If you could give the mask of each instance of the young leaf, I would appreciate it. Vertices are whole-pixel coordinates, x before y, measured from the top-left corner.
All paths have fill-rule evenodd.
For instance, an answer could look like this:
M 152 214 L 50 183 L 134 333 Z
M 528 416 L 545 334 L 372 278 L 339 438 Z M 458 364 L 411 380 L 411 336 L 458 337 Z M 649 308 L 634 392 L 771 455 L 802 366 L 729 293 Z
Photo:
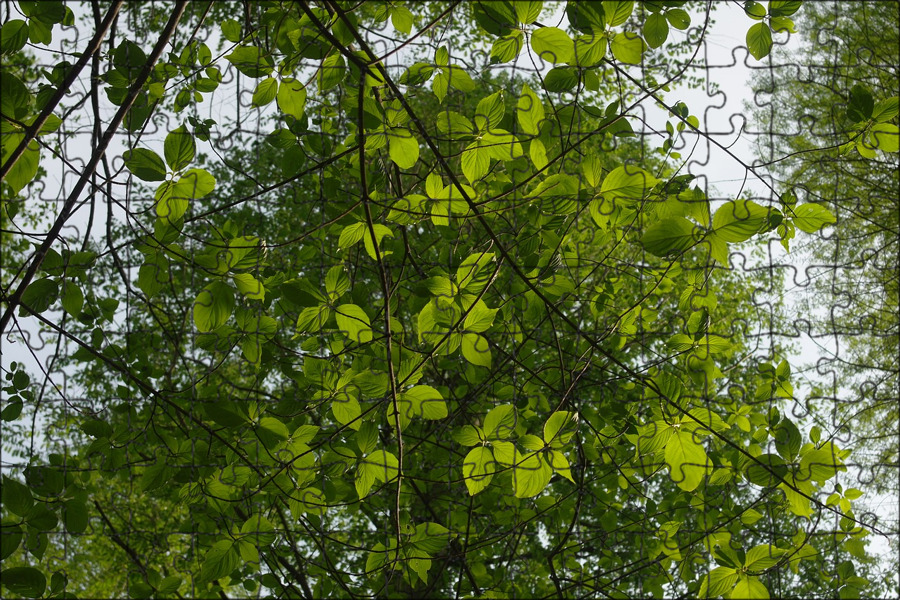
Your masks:
M 344 304 L 337 307 L 335 312 L 338 328 L 344 332 L 352 341 L 359 343 L 365 343 L 371 341 L 373 336 L 369 318 L 363 309 L 354 304 Z
M 193 135 L 183 125 L 168 134 L 164 144 L 164 153 L 166 162 L 172 171 L 179 171 L 188 165 L 194 158 L 196 151 L 196 147 Z
M 240 555 L 235 551 L 233 541 L 229 539 L 217 541 L 208 551 L 201 566 L 199 577 L 197 579 L 198 583 L 205 583 L 225 577 L 232 573 L 241 563 Z
M 254 107 L 262 107 L 267 105 L 275 99 L 278 88 L 278 82 L 275 78 L 269 77 L 259 82 L 253 94 L 251 105 Z
M 649 227 L 641 239 L 641 243 L 646 251 L 656 256 L 662 257 L 675 253 L 679 253 L 689 248 L 695 243 L 694 232 L 695 225 L 683 217 L 675 217 L 662 220 Z
M 836 218 L 823 206 L 819 204 L 807 203 L 796 207 L 793 211 L 795 216 L 792 221 L 797 228 L 807 233 L 813 233 L 819 230 L 826 225 L 831 224 L 836 222 Z
M 573 60 L 574 56 L 574 44 L 572 39 L 561 29 L 554 27 L 543 27 L 536 30 L 531 37 L 531 48 L 544 60 L 555 64 L 562 63 L 567 63 Z
M 618 32 L 610 43 L 610 49 L 617 60 L 629 64 L 640 64 L 645 47 L 645 43 L 638 34 L 631 32 Z
M 645 22 L 643 28 L 644 37 L 651 48 L 658 48 L 666 41 L 669 31 L 669 27 L 666 17 L 661 13 L 651 13 Z
M 517 415 L 515 407 L 510 404 L 498 406 L 489 411 L 484 420 L 483 430 L 486 438 L 490 440 L 505 439 L 509 438 L 512 433 L 515 429 L 517 422 Z
M 463 477 L 469 493 L 472 497 L 484 489 L 490 484 L 495 468 L 495 464 L 493 454 L 489 448 L 483 446 L 479 446 L 472 449 L 463 460 L 462 469 Z
M 475 365 L 490 368 L 492 363 L 491 351 L 487 340 L 483 337 L 475 333 L 464 333 L 462 337 L 461 346 L 461 350 L 464 358 L 469 362 Z
M 126 151 L 123 155 L 126 168 L 135 176 L 145 181 L 161 181 L 165 179 L 166 175 L 166 166 L 162 159 L 152 150 L 141 148 Z
M 665 446 L 665 459 L 670 469 L 670 475 L 673 481 L 682 489 L 689 492 L 697 488 L 705 475 L 712 471 L 712 466 L 702 446 L 695 442 L 693 431 L 676 431 Z
M 755 59 L 760 60 L 769 54 L 773 44 L 770 27 L 766 22 L 760 22 L 750 27 L 746 35 L 746 42 L 750 53 Z
M 200 332 L 209 332 L 223 325 L 231 315 L 235 305 L 233 288 L 220 281 L 215 281 L 206 286 L 198 295 L 193 307 L 193 313 L 195 325 Z
M 513 473 L 513 490 L 516 497 L 521 498 L 529 498 L 540 494 L 550 481 L 553 471 L 549 464 L 541 457 L 540 453 L 533 453 L 522 456 L 516 451 L 517 458 Z
M 410 169 L 415 165 L 418 160 L 419 154 L 419 145 L 417 139 L 409 130 L 400 128 L 394 128 L 388 136 L 389 153 L 392 160 L 402 169 Z
M 263 53 L 262 49 L 256 46 L 250 45 L 237 47 L 233 52 L 225 57 L 230 62 L 242 73 L 250 77 L 257 78 L 272 73 L 274 64 L 271 57 Z
M 291 78 L 286 78 L 278 85 L 277 100 L 277 104 L 280 110 L 285 114 L 300 120 L 304 113 L 307 94 L 306 90 L 302 83 L 295 79 Z

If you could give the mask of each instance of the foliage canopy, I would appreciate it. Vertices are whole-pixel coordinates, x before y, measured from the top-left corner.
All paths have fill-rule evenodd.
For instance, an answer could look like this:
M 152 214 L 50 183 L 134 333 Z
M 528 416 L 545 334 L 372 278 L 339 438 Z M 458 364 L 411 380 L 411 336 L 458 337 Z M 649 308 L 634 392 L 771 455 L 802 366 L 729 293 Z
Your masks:
M 39 386 L 18 362 L 5 366 L 4 445 L 20 462 L 3 476 L 2 584 L 8 593 L 28 597 L 112 596 L 445 597 L 766 597 L 880 593 L 865 540 L 878 526 L 853 511 L 864 491 L 839 484 L 852 454 L 838 435 L 804 424 L 785 348 L 763 345 L 764 318 L 753 292 L 774 284 L 763 269 L 734 269 L 737 253 L 813 235 L 836 221 L 829 208 L 777 185 L 770 196 L 715 199 L 687 171 L 689 142 L 708 136 L 676 90 L 686 84 L 710 23 L 711 6 L 674 1 L 400 3 L 386 1 L 129 3 L 118 0 L 83 7 L 82 21 L 62 2 L 19 2 L 2 20 L 3 336 L 39 329 L 60 347 Z M 842 92 L 852 126 L 840 142 L 870 161 L 897 150 L 897 98 L 859 85 Z M 793 23 L 800 1 L 744 4 L 748 60 L 763 60 Z M 32 56 L 66 30 L 79 32 L 77 53 L 41 71 Z M 56 207 L 35 206 L 32 199 L 53 183 L 54 168 L 71 177 Z M 60 149 L 83 128 L 91 132 L 80 164 L 71 164 Z M 38 421 L 46 431 L 44 452 L 25 442 Z M 647 128 L 650 107 L 664 115 L 659 132 Z

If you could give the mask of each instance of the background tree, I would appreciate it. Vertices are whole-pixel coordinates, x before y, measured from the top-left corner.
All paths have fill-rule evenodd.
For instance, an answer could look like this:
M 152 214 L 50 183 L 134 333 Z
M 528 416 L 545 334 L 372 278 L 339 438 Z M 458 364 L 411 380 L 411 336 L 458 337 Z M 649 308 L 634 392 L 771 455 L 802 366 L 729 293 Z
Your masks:
M 707 7 L 688 13 L 680 3 L 571 3 L 557 10 L 540 2 L 430 3 L 421 15 L 395 2 L 242 4 L 243 14 L 230 14 L 218 3 L 108 6 L 125 16 L 88 96 L 100 106 L 100 88 L 116 111 L 110 130 L 124 129 L 122 161 L 92 161 L 96 191 L 112 209 L 103 233 L 73 252 L 53 233 L 4 291 L 4 325 L 28 318 L 62 337 L 70 350 L 65 371 L 84 393 L 47 412 L 48 453 L 30 455 L 21 475 L 4 479 L 3 586 L 21 595 L 243 596 L 273 594 L 286 597 L 643 596 L 757 597 L 882 591 L 855 571 L 867 561 L 863 546 L 839 548 L 840 569 L 825 568 L 836 539 L 862 539 L 869 528 L 852 513 L 853 489 L 827 504 L 817 493 L 845 467 L 848 451 L 833 437 L 802 433 L 779 404 L 793 395 L 790 365 L 752 333 L 761 316 L 752 291 L 773 285 L 764 272 L 729 270 L 729 249 L 788 237 L 788 225 L 812 232 L 834 218 L 819 205 L 760 204 L 746 197 L 713 204 L 684 171 L 675 144 L 700 126 L 686 105 L 665 99 L 669 83 L 644 67 L 690 57 L 690 37 L 674 51 L 665 40 L 708 17 Z M 755 57 L 769 52 L 772 30 L 788 26 L 798 3 L 772 1 L 762 15 L 748 5 L 748 43 Z M 670 110 L 661 147 L 648 144 L 637 112 L 651 100 Z M 54 4 L 19 3 L 28 36 L 66 18 Z M 75 577 L 73 551 L 98 566 L 123 561 L 129 568 L 99 582 Z M 14 135 L 28 135 L 29 89 L 3 116 Z M 29 383 L 14 372 L 7 393 L 19 394 Z M 102 32 L 106 6 L 93 5 L 94 29 Z M 207 115 L 200 100 L 229 110 Z M 5 158 L 16 143 L 4 136 Z
M 813 323 L 812 333 L 826 348 L 818 371 L 829 375 L 809 402 L 819 409 L 812 412 L 819 427 L 856 441 L 855 461 L 871 482 L 872 489 L 891 499 L 900 493 L 897 471 L 898 380 L 898 253 L 898 179 L 896 105 L 898 90 L 898 7 L 889 1 L 860 4 L 857 12 L 848 15 L 836 3 L 812 3 L 804 9 L 800 23 L 803 41 L 801 48 L 783 55 L 773 52 L 773 61 L 790 67 L 775 66 L 756 72 L 753 83 L 771 102 L 753 107 L 760 138 L 760 154 L 781 182 L 795 182 L 797 195 L 826 204 L 836 217 L 828 244 L 806 243 L 792 245 L 792 252 L 811 264 L 811 283 L 806 294 L 797 294 L 795 300 Z M 885 527 L 897 530 L 897 514 L 893 511 Z M 796 134 L 796 123 L 809 135 Z M 896 537 L 892 558 L 897 561 Z

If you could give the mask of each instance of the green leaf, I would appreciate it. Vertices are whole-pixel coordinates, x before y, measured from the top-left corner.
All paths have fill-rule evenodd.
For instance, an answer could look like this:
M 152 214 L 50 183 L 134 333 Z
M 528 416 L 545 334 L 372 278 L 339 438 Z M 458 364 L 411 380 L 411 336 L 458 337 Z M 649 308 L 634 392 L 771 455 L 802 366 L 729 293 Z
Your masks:
M 465 333 L 462 335 L 461 348 L 463 357 L 469 362 L 474 365 L 490 368 L 492 363 L 492 357 L 488 341 L 483 337 L 475 333 Z
M 491 327 L 498 309 L 491 309 L 486 306 L 483 301 L 479 300 L 470 310 L 464 321 L 464 326 L 465 330 L 477 333 L 482 333 Z
M 697 488 L 702 481 L 704 476 L 712 471 L 712 466 L 702 446 L 696 443 L 693 432 L 689 431 L 676 431 L 665 446 L 665 459 L 670 469 L 670 475 L 673 481 L 682 489 L 689 492 Z
M 518 0 L 513 2 L 513 7 L 519 23 L 526 24 L 530 24 L 536 21 L 539 17 L 543 7 L 543 3 L 542 0 Z
M 748 462 L 744 473 L 748 481 L 756 485 L 763 487 L 772 487 L 776 486 L 782 482 L 788 472 L 788 468 L 783 459 L 779 455 L 766 453 L 759 456 L 755 457 L 754 461 Z
M 896 153 L 900 148 L 900 130 L 897 125 L 886 123 L 880 123 L 873 126 L 870 130 L 870 134 L 874 141 L 874 146 L 883 152 L 890 153 Z
M 773 0 L 769 2 L 768 11 L 771 17 L 787 17 L 797 12 L 802 5 L 802 0 Z
M 67 313 L 76 318 L 80 315 L 84 302 L 84 295 L 80 287 L 73 280 L 68 280 L 63 284 L 62 299 L 62 304 L 63 308 Z
M 410 34 L 414 21 L 412 13 L 404 6 L 394 6 L 391 10 L 391 21 L 395 29 L 408 35 Z
M 746 35 L 746 41 L 749 52 L 755 59 L 760 60 L 769 55 L 773 44 L 770 27 L 766 22 L 760 22 L 750 27 Z
M 196 199 L 201 198 L 209 194 L 215 187 L 216 182 L 214 178 L 209 172 L 204 169 L 188 169 L 174 186 L 171 193 L 172 197 L 180 199 Z
M 474 123 L 479 130 L 485 132 L 498 129 L 503 118 L 505 110 L 504 103 L 504 97 L 502 91 L 498 91 L 480 100 L 478 103 L 474 117 Z
M 742 576 L 729 597 L 736 600 L 766 600 L 770 598 L 768 591 L 764 584 L 760 581 L 758 577 L 750 576 Z
M 377 255 L 375 250 L 376 246 L 380 246 L 381 242 L 384 237 L 393 237 L 393 232 L 387 226 L 380 224 L 375 224 L 371 227 L 374 232 L 374 242 L 372 233 L 366 226 L 363 235 L 363 240 L 365 249 L 372 260 L 377 260 Z M 388 254 L 382 251 L 381 254 L 382 258 Z
M 543 427 L 543 439 L 546 444 L 565 441 L 566 438 L 571 436 L 559 435 L 560 431 L 570 425 L 574 424 L 575 420 L 575 413 L 564 411 L 555 411 L 550 416 L 545 423 Z
M 263 300 L 265 296 L 265 287 L 252 275 L 248 273 L 232 274 L 233 280 L 237 288 L 247 299 L 254 300 Z
M 637 65 L 641 63 L 642 55 L 645 49 L 645 45 L 643 40 L 638 34 L 631 32 L 618 32 L 610 43 L 610 49 L 617 60 L 624 63 Z
M 231 19 L 225 19 L 220 25 L 222 31 L 223 37 L 229 41 L 235 43 L 239 42 L 241 39 L 241 25 L 237 20 Z
M 336 265 L 330 269 L 326 275 L 325 284 L 327 294 L 332 301 L 336 300 L 350 289 L 350 281 L 342 265 Z
M 807 233 L 813 233 L 825 226 L 836 222 L 836 218 L 831 214 L 829 210 L 820 204 L 807 203 L 796 207 L 793 211 L 795 216 L 792 221 L 797 228 Z
M 720 566 L 712 570 L 703 580 L 698 595 L 699 598 L 714 598 L 725 595 L 732 589 L 740 577 L 736 569 L 723 566 Z
M 0 86 L 2 86 L 3 93 L 0 97 L 0 111 L 3 115 L 17 119 L 22 119 L 27 116 L 34 99 L 28 89 L 20 79 L 8 71 L 0 71 Z M 5 146 L 12 143 L 8 140 L 4 145 Z M 3 133 L 6 134 L 5 128 Z
M 479 429 L 471 425 L 464 425 L 453 433 L 453 439 L 458 443 L 465 446 L 472 446 L 480 444 L 483 440 L 483 439 L 479 433 Z
M 634 4 L 633 0 L 604 0 L 603 4 L 603 8 L 607 23 L 611 27 L 619 26 L 625 23 L 633 12 Z
M 223 325 L 231 315 L 235 305 L 234 292 L 233 288 L 220 281 L 214 281 L 206 286 L 198 295 L 193 307 L 194 322 L 199 332 L 209 332 Z
M 362 415 L 361 407 L 358 400 L 354 397 L 348 394 L 344 393 L 335 398 L 331 404 L 332 412 L 335 418 L 340 424 L 349 426 L 351 429 L 358 430 L 361 424 L 358 418 Z
M 446 418 L 448 414 L 446 403 L 439 391 L 430 386 L 424 385 L 418 385 L 402 393 L 403 400 L 410 403 L 411 407 L 411 416 L 418 416 L 430 420 L 434 420 Z
M 75 500 L 68 500 L 63 503 L 62 513 L 66 531 L 70 534 L 80 534 L 87 530 L 89 522 L 89 517 L 86 505 L 83 501 Z
M 643 34 L 648 44 L 652 48 L 658 48 L 666 41 L 669 31 L 669 27 L 666 16 L 661 13 L 653 13 L 647 17 L 643 27 Z
M 485 416 L 483 429 L 486 439 L 490 440 L 507 439 L 514 432 L 518 419 L 516 410 L 514 406 L 510 404 L 496 406 Z
M 145 181 L 163 181 L 166 177 L 166 166 L 162 159 L 152 150 L 141 148 L 136 149 L 125 151 L 123 155 L 126 168 L 135 176 Z
M 518 30 L 510 32 L 510 35 L 495 40 L 492 46 L 490 57 L 492 63 L 506 63 L 516 59 L 524 45 L 524 34 Z
M 436 123 L 437 127 L 440 132 L 448 134 L 453 138 L 457 138 L 475 133 L 475 129 L 473 125 L 465 116 L 453 111 L 442 111 L 437 114 Z M 429 192 L 429 197 L 436 197 L 435 195 Z M 442 184 L 439 189 L 443 188 Z
M 298 331 L 304 331 L 314 333 L 320 331 L 331 317 L 331 311 L 328 306 L 324 305 L 312 306 L 303 309 L 298 317 L 296 326 Z
M 152 491 L 161 488 L 167 483 L 173 474 L 171 470 L 163 460 L 147 467 L 143 472 L 140 483 L 142 491 Z
M 442 71 L 446 75 L 448 84 L 452 87 L 462 92 L 474 92 L 477 86 L 467 71 L 458 66 L 451 65 Z
M 0 533 L 0 560 L 5 560 L 18 549 L 24 536 L 21 525 L 9 523 L 4 519 L 2 535 Z
M 40 147 L 36 141 L 32 141 L 27 145 L 26 150 L 22 153 L 17 161 L 9 170 L 3 181 L 9 184 L 12 189 L 14 195 L 18 195 L 25 187 L 33 181 L 38 171 L 40 159 Z M 19 140 L 24 139 L 21 134 L 12 134 L 8 136 L 5 146 L 10 147 L 17 145 Z M 3 95 L 10 93 L 4 90 Z
M 207 552 L 204 558 L 197 581 L 198 583 L 203 584 L 228 576 L 237 568 L 241 565 L 241 558 L 234 548 L 234 542 L 229 539 L 217 541 Z
M 553 471 L 549 464 L 541 458 L 540 453 L 533 453 L 522 456 L 516 451 L 517 457 L 516 464 L 513 470 L 513 490 L 516 497 L 521 498 L 528 498 L 540 494 L 545 488 L 552 477 Z
M 601 34 L 606 28 L 606 18 L 604 9 L 601 2 L 595 1 L 590 2 L 584 1 L 579 2 L 567 2 L 566 9 L 566 14 L 571 25 L 577 30 L 587 34 Z
M 410 130 L 403 128 L 393 128 L 388 135 L 388 139 L 389 153 L 392 161 L 402 169 L 410 169 L 415 165 L 418 160 L 419 154 L 419 146 L 418 141 Z
M 678 8 L 674 8 L 666 11 L 665 15 L 670 25 L 675 28 L 681 30 L 686 30 L 690 25 L 690 16 L 685 10 Z
M 530 142 L 529 149 L 529 156 L 536 169 L 541 170 L 549 163 L 544 144 L 539 139 L 535 138 Z
M 17 481 L 4 475 L 2 478 L 2 488 L 0 488 L 0 493 L 2 493 L 2 506 L 13 513 L 24 518 L 29 513 L 34 503 L 32 494 L 28 487 Z
M 575 63 L 581 67 L 589 67 L 598 66 L 605 56 L 608 48 L 608 38 L 604 35 L 600 35 L 591 34 L 587 35 L 578 36 L 575 41 Z M 598 89 L 588 86 L 589 77 L 594 74 L 589 71 L 585 71 L 583 75 L 586 87 L 594 92 Z
M 21 299 L 21 303 L 36 313 L 41 313 L 48 309 L 57 299 L 59 292 L 58 284 L 57 280 L 49 278 L 41 278 L 30 283 L 23 294 Z M 19 315 L 26 314 L 22 309 Z
M 343 228 L 340 235 L 338 245 L 339 249 L 348 249 L 362 240 L 367 231 L 367 227 L 365 223 L 361 222 L 357 222 Z
M 883 123 L 891 120 L 900 114 L 900 98 L 895 96 L 880 101 L 874 106 L 871 117 L 874 120 L 879 123 Z
M 465 290 L 470 293 L 477 294 L 481 292 L 487 284 L 492 274 L 486 267 L 495 261 L 494 253 L 480 252 L 467 256 L 456 270 L 456 278 L 457 284 L 460 290 Z M 470 194 L 474 195 L 470 190 Z
M 354 304 L 345 304 L 338 306 L 335 310 L 335 314 L 338 328 L 353 341 L 359 343 L 365 343 L 373 340 L 373 333 L 368 316 L 363 309 Z
M 744 566 L 748 569 L 755 571 L 761 571 L 775 566 L 779 561 L 781 556 L 787 551 L 769 544 L 762 544 L 754 547 L 747 551 Z
M 860 84 L 856 84 L 851 88 L 850 95 L 850 100 L 847 113 L 848 118 L 853 124 L 867 120 L 872 116 L 874 109 L 874 100 L 870 91 Z
M 395 455 L 389 452 L 383 450 L 379 450 L 361 459 L 357 471 L 356 487 L 359 498 L 363 498 L 368 495 L 371 488 L 375 481 L 389 482 L 395 479 L 399 473 L 399 462 Z
M 407 68 L 400 78 L 400 83 L 404 85 L 413 86 L 417 86 L 423 84 L 430 78 L 434 71 L 434 67 L 428 63 L 419 62 L 413 64 Z
M 326 91 L 331 89 L 338 85 L 343 79 L 346 73 L 346 68 L 343 56 L 339 53 L 335 52 L 324 59 L 317 75 L 317 84 L 320 91 Z
M 464 480 L 470 496 L 473 496 L 489 486 L 495 471 L 495 464 L 493 454 L 489 448 L 483 446 L 479 446 L 472 449 L 463 460 L 462 469 Z
M 749 17 L 755 20 L 761 20 L 767 15 L 767 11 L 765 6 L 754 0 L 748 0 L 744 5 L 745 14 Z
M 307 95 L 306 89 L 302 83 L 295 79 L 291 78 L 284 78 L 279 85 L 277 95 L 277 104 L 279 108 L 284 114 L 292 116 L 296 119 L 300 119 L 304 113 Z
M 179 171 L 185 167 L 193 161 L 196 151 L 196 147 L 193 135 L 182 125 L 168 134 L 165 140 L 164 147 L 164 153 L 166 162 L 173 171 Z
M 675 217 L 662 220 L 649 227 L 641 238 L 641 243 L 646 251 L 656 256 L 663 257 L 670 254 L 683 252 L 692 246 L 696 241 L 694 235 L 695 224 L 682 217 Z
M 129 40 L 123 40 L 116 49 L 113 55 L 113 64 L 119 72 L 123 74 L 129 81 L 134 81 L 147 62 L 147 57 L 140 46 Z
M 274 61 L 257 46 L 250 45 L 236 48 L 233 52 L 225 57 L 231 63 L 242 73 L 250 77 L 257 78 L 262 76 L 272 74 Z
M 747 200 L 728 201 L 718 209 L 713 217 L 712 225 L 716 236 L 726 242 L 733 243 L 745 241 L 763 229 L 768 223 L 769 211 L 755 202 Z
M 252 538 L 252 543 L 259 546 L 266 546 L 270 545 L 276 541 L 275 528 L 265 517 L 259 514 L 255 514 L 246 520 L 242 526 L 240 532 L 246 536 Z
M 571 91 L 577 87 L 579 80 L 579 71 L 574 67 L 557 67 L 550 70 L 544 78 L 544 88 L 548 91 L 558 93 Z
M 749 527 L 761 519 L 764 515 L 751 508 L 744 511 L 741 515 L 740 519 L 743 524 Z
M 535 30 L 531 37 L 531 47 L 537 53 L 539 57 L 548 62 L 556 64 L 561 63 L 568 63 L 574 59 L 574 41 L 562 30 L 555 27 L 543 27 Z
M 797 480 L 804 481 L 812 480 L 818 483 L 823 483 L 835 476 L 839 470 L 842 470 L 843 464 L 839 458 L 835 456 L 833 450 L 824 448 L 811 450 L 802 455 L 799 469 L 795 476 Z
M 645 170 L 629 165 L 616 167 L 607 175 L 602 184 L 600 191 L 606 199 L 623 198 L 627 200 L 637 201 L 643 199 L 646 193 L 660 181 Z
M 775 444 L 778 454 L 788 461 L 792 460 L 799 452 L 803 439 L 801 434 L 796 426 L 790 419 L 782 418 L 776 425 L 773 431 Z
M 43 596 L 46 586 L 46 578 L 44 574 L 36 568 L 30 567 L 13 567 L 3 570 L 0 574 L 0 580 L 3 586 L 13 594 L 30 598 L 38 598 Z
M 17 19 L 6 21 L 0 29 L 0 53 L 5 55 L 17 52 L 23 48 L 27 42 L 29 33 L 27 22 Z
M 279 86 L 278 81 L 274 78 L 269 77 L 259 82 L 253 94 L 251 106 L 254 107 L 259 107 L 266 106 L 274 100 Z
M 462 171 L 464 175 L 470 183 L 474 183 L 486 175 L 490 167 L 491 150 L 481 146 L 479 142 L 474 142 L 468 146 L 462 155 L 461 160 Z

